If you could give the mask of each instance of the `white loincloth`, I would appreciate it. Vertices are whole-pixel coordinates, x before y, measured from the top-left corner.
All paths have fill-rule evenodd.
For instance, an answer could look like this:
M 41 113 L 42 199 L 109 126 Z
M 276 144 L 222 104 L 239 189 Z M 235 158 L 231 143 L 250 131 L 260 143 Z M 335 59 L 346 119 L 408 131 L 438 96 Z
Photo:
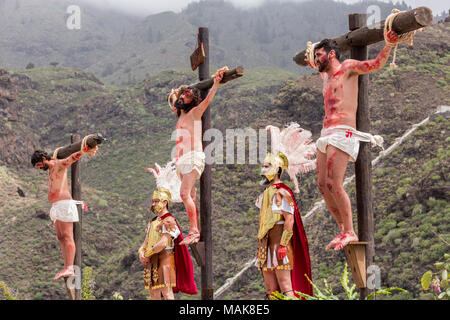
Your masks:
M 320 138 L 316 141 L 316 145 L 319 151 L 326 154 L 326 149 L 329 144 L 347 153 L 350 157 L 350 162 L 355 162 L 358 155 L 360 142 L 370 142 L 373 147 L 375 145 L 383 148 L 383 138 L 378 135 L 374 135 L 359 131 L 349 126 L 342 125 L 334 127 L 322 129 Z
M 205 153 L 197 151 L 190 151 L 179 158 L 175 164 L 177 169 L 177 175 L 181 178 L 181 174 L 185 175 L 195 170 L 198 172 L 198 178 L 200 177 L 204 169 L 205 165 Z
M 78 201 L 68 199 L 70 200 L 61 200 L 56 202 L 52 204 L 50 211 L 50 218 L 53 222 L 53 223 L 57 220 L 64 222 L 78 222 L 79 220 L 78 213 L 77 204 L 83 204 L 83 201 Z

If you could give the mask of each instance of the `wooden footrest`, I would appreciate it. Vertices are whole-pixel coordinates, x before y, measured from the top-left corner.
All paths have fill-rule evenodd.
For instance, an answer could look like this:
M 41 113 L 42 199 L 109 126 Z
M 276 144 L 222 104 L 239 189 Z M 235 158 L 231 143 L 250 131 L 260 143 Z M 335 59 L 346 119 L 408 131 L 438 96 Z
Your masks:
M 366 247 L 368 244 L 368 242 L 351 242 L 344 247 L 348 262 L 350 266 L 355 284 L 357 288 L 366 288 Z

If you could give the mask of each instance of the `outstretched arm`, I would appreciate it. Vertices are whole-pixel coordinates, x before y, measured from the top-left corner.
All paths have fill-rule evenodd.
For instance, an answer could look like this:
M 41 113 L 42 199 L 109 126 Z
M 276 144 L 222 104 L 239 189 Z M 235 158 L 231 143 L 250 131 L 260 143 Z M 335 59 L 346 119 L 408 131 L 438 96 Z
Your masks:
M 84 149 L 85 150 L 81 150 L 78 152 L 74 153 L 70 156 L 62 160 L 61 161 L 61 165 L 65 168 L 67 168 L 77 161 L 85 154 L 92 151 L 96 151 L 98 148 L 98 146 L 95 146 L 95 147 L 91 149 L 87 144 Z
M 193 109 L 195 119 L 200 119 L 212 101 L 216 93 L 219 84 L 223 77 L 224 71 L 223 69 L 217 71 L 215 76 L 213 85 L 209 92 L 207 96 L 198 106 Z
M 351 59 L 345 60 L 346 67 L 350 69 L 353 72 L 357 74 L 366 74 L 375 71 L 379 70 L 384 67 L 388 59 L 392 46 L 387 43 L 375 59 L 368 60 L 364 61 L 360 61 Z M 399 40 L 397 35 L 394 31 L 390 31 L 386 34 L 388 38 L 391 43 L 394 43 Z

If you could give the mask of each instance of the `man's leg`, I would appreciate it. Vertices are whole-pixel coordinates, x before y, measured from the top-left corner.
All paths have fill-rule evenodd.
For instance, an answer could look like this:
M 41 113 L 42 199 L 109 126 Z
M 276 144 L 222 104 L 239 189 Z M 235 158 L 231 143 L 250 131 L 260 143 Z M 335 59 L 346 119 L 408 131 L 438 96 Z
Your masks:
M 64 261 L 64 269 L 55 276 L 55 280 L 64 277 L 72 276 L 74 274 L 73 267 L 74 260 L 75 256 L 75 243 L 73 237 L 73 222 L 64 222 L 56 220 L 54 225 L 55 225 L 56 234 L 59 241 Z
M 281 291 L 285 296 L 294 298 L 295 296 L 292 287 L 291 275 L 291 271 L 289 270 L 275 270 L 275 273 L 279 287 Z
M 199 213 L 199 209 L 197 201 L 197 196 L 195 184 L 194 185 L 191 191 L 191 197 L 193 200 L 196 210 L 197 221 L 198 221 Z M 201 226 L 202 225 L 198 224 L 198 228 L 201 233 Z
M 161 289 L 149 289 L 149 292 L 151 300 L 161 300 L 162 295 L 161 294 Z
M 343 186 L 343 182 L 349 158 L 349 155 L 341 150 L 331 145 L 327 146 L 327 188 L 331 193 L 337 208 L 338 213 L 343 222 L 343 236 L 335 246 L 335 250 L 340 250 L 351 241 L 359 241 L 354 231 L 351 207 L 351 203 L 347 193 Z
M 318 182 L 318 187 L 324 199 L 326 205 L 338 225 L 340 232 L 338 236 L 336 237 L 327 245 L 326 250 L 328 250 L 332 247 L 339 241 L 342 236 L 344 232 L 343 220 L 339 214 L 334 198 L 331 192 L 327 186 L 327 154 L 318 151 L 317 154 L 316 163 Z
M 278 284 L 278 282 L 274 271 L 263 271 L 263 277 L 265 285 L 266 291 L 266 295 L 269 297 L 272 293 L 276 291 L 280 291 Z
M 162 288 L 161 290 L 162 296 L 163 296 L 165 300 L 174 300 L 174 296 L 173 291 L 171 287 L 165 287 L 167 288 Z
M 179 244 L 185 244 L 187 245 L 193 243 L 198 242 L 200 236 L 198 228 L 198 221 L 196 205 L 191 195 L 194 187 L 195 190 L 195 183 L 199 174 L 194 170 L 190 173 L 182 175 L 181 181 L 180 196 L 183 202 L 189 218 L 190 224 L 190 230 L 189 235 Z

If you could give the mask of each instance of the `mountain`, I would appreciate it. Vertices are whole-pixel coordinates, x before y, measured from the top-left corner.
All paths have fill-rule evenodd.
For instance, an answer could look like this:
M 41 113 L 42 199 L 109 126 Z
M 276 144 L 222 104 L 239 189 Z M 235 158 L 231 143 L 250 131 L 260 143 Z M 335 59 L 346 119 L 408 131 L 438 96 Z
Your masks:
M 348 22 L 341 18 L 355 12 L 366 12 L 368 3 L 360 3 L 349 5 L 328 0 L 308 1 L 297 3 L 279 3 L 275 1 L 264 2 L 261 6 L 250 9 L 240 9 L 223 0 L 210 0 L 191 3 L 178 14 L 167 12 L 149 16 L 143 21 L 136 24 L 131 31 L 125 33 L 122 39 L 111 53 L 88 69 L 109 83 L 122 86 L 132 84 L 148 75 L 168 69 L 189 67 L 189 58 L 197 44 L 197 27 L 208 27 L 210 36 L 210 64 L 219 67 L 225 65 L 232 67 L 242 65 L 248 68 L 263 66 L 275 67 L 298 73 L 307 73 L 307 70 L 297 69 L 292 65 L 292 57 L 306 45 L 307 41 L 318 41 L 326 36 L 333 37 L 348 32 Z M 378 2 L 369 2 L 380 7 L 381 16 L 387 16 L 394 7 L 392 3 Z M 398 4 L 397 9 L 408 10 L 406 4 Z
M 189 57 L 196 47 L 198 26 L 209 27 L 211 64 L 218 67 L 242 65 L 247 68 L 274 67 L 299 74 L 308 73 L 307 69 L 296 68 L 292 63 L 292 57 L 305 46 L 307 41 L 318 41 L 323 38 L 336 36 L 348 31 L 347 14 L 357 12 L 366 12 L 368 5 L 378 5 L 381 16 L 387 16 L 394 7 L 401 10 L 409 9 L 404 3 L 393 4 L 380 1 L 361 2 L 349 5 L 329 0 L 308 1 L 297 3 L 280 3 L 270 0 L 255 8 L 240 9 L 223 0 L 212 0 L 193 2 L 178 13 L 166 12 L 151 15 L 145 18 L 133 17 L 118 12 L 101 10 L 84 2 L 78 4 L 81 10 L 81 30 L 69 30 L 66 25 L 69 15 L 65 12 L 74 1 L 38 0 L 0 0 L 0 67 L 20 70 L 30 64 L 39 67 L 55 63 L 66 67 L 89 70 L 105 83 L 124 87 L 135 84 L 149 76 L 168 69 L 186 69 L 190 67 Z
M 108 138 L 95 157 L 82 159 L 83 200 L 87 202 L 89 209 L 83 216 L 83 264 L 93 269 L 94 295 L 99 299 L 112 299 L 114 292 L 120 292 L 125 299 L 145 299 L 147 295 L 142 282 L 142 266 L 137 258 L 136 252 L 144 237 L 144 228 L 150 216 L 149 199 L 155 185 L 153 177 L 144 169 L 156 163 L 163 164 L 169 161 L 174 142 L 169 139 L 177 121 L 167 106 L 166 95 L 173 87 L 197 81 L 194 72 L 183 70 L 166 70 L 125 88 L 105 84 L 91 72 L 57 66 L 48 66 L 30 69 L 0 70 L 0 270 L 0 277 L 21 299 L 65 299 L 66 294 L 59 283 L 50 279 L 62 266 L 58 244 L 48 216 L 47 185 L 46 174 L 30 167 L 30 155 L 36 147 L 51 151 L 57 147 L 68 144 L 72 133 L 86 134 L 100 132 Z M 374 168 L 374 210 L 376 217 L 376 261 L 382 271 L 382 286 L 397 285 L 410 292 L 393 298 L 431 298 L 419 289 L 421 273 L 431 268 L 448 248 L 449 191 L 448 187 L 448 113 L 422 127 L 399 149 Z M 370 76 L 369 103 L 371 107 L 372 132 L 383 136 L 387 147 L 412 126 L 432 114 L 438 105 L 450 105 L 449 90 L 449 54 L 450 24 L 440 22 L 417 33 L 413 46 L 400 45 L 397 55 L 397 69 L 386 68 Z M 322 86 L 320 76 L 316 73 L 302 76 L 276 68 L 246 69 L 245 76 L 220 87 L 211 107 L 212 125 L 225 135 L 226 129 L 243 128 L 261 129 L 270 124 L 280 126 L 294 120 L 313 132 L 313 139 L 318 138 L 323 113 Z M 212 188 L 214 285 L 216 289 L 242 268 L 242 264 L 255 256 L 258 214 L 253 202 L 259 191 L 259 165 L 255 164 L 213 165 L 213 184 Z M 305 226 L 310 245 L 314 281 L 319 282 L 326 277 L 334 288 L 340 285 L 336 278 L 342 271 L 344 253 L 325 252 L 324 247 L 338 231 L 329 213 L 325 211 L 313 217 Z M 262 299 L 264 295 L 263 283 L 259 274 L 255 272 L 242 280 L 237 287 L 225 294 L 225 298 Z M 320 197 L 314 172 L 300 178 L 301 192 L 297 199 L 301 211 L 304 215 Z M 186 234 L 188 220 L 181 203 L 172 208 Z M 369 53 L 372 58 L 382 49 L 380 43 L 369 48 Z M 195 275 L 199 286 L 199 268 L 195 265 Z M 191 297 L 178 295 L 182 300 Z
M 71 15 L 66 12 L 70 5 L 74 5 L 77 1 L 59 0 L 0 0 L 0 66 L 15 69 L 24 69 L 30 62 L 36 66 L 46 66 L 53 62 L 69 67 L 84 69 L 90 66 L 108 54 L 119 40 L 121 33 L 134 23 L 134 18 L 114 11 L 102 10 L 82 4 L 79 5 L 81 12 L 80 16 L 81 28 L 72 30 L 67 27 L 67 21 Z

